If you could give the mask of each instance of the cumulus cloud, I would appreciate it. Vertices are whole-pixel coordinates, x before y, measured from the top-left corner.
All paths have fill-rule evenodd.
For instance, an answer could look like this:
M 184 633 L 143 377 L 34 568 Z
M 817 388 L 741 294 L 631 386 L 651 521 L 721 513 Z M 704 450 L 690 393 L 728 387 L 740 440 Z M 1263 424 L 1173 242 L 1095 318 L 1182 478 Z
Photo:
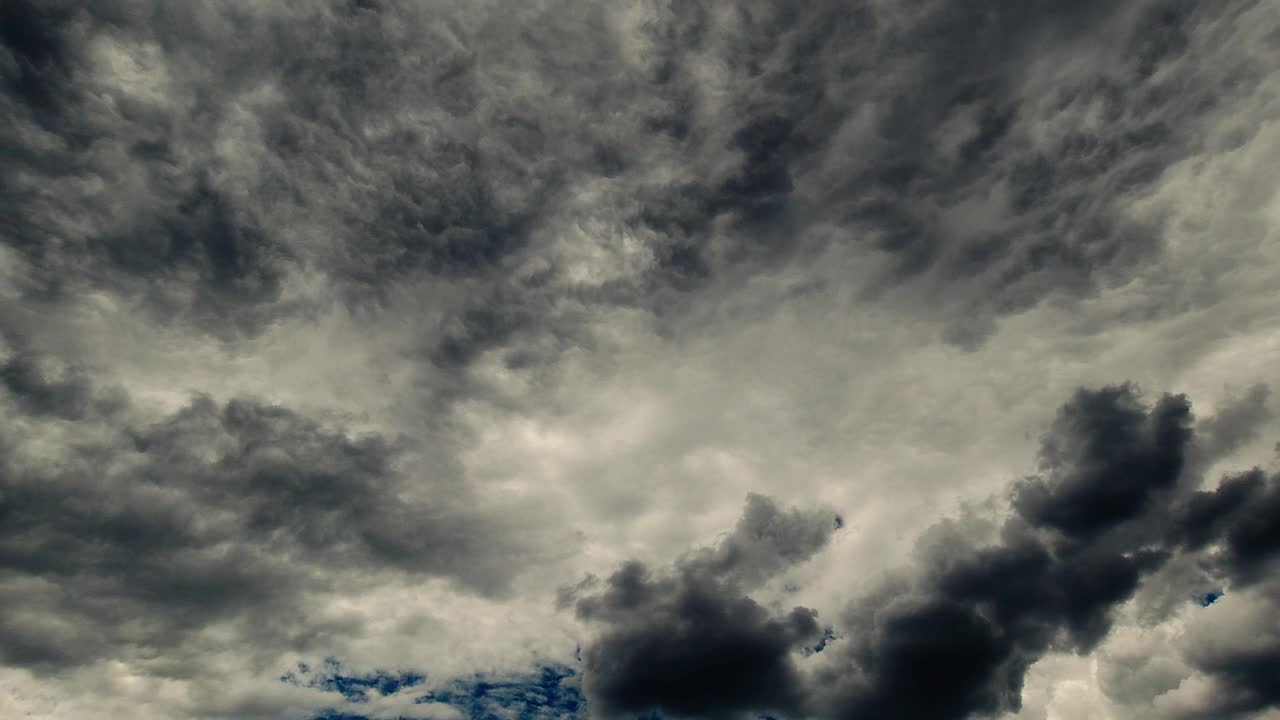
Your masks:
M 608 623 L 586 655 L 587 696 L 604 715 L 659 713 L 676 717 L 732 717 L 767 714 L 843 717 L 962 718 L 1020 711 L 1024 680 L 1030 667 L 1049 652 L 1091 653 L 1109 635 L 1116 610 L 1179 551 L 1198 551 L 1211 541 L 1222 549 L 1199 558 L 1217 565 L 1215 575 L 1235 593 L 1254 582 L 1253 563 L 1274 562 L 1280 555 L 1272 507 L 1277 478 L 1266 481 L 1259 470 L 1226 479 L 1213 491 L 1190 490 L 1182 477 L 1183 460 L 1196 442 L 1194 420 L 1186 397 L 1166 395 L 1148 406 L 1131 385 L 1078 391 L 1062 409 L 1039 449 L 1041 474 L 1014 485 L 1010 514 L 992 542 L 979 542 L 950 524 L 934 528 L 921 546 L 920 566 L 859 594 L 840 618 L 832 643 L 814 644 L 820 628 L 815 611 L 803 608 L 772 617 L 745 593 L 767 579 L 738 547 L 776 509 L 755 495 L 737 529 L 718 546 L 688 555 L 669 574 L 656 576 L 641 563 L 626 563 L 599 589 L 589 580 L 568 594 L 589 593 L 575 601 L 578 617 Z M 1264 709 L 1275 702 L 1268 680 L 1277 648 L 1259 615 L 1235 631 L 1241 642 L 1224 638 L 1188 647 L 1190 665 L 1212 679 L 1218 689 L 1204 717 Z M 1132 683 L 1173 691 L 1185 676 L 1163 674 L 1161 659 L 1134 658 L 1141 666 L 1110 665 L 1112 693 L 1123 698 Z M 825 651 L 820 666 L 806 677 L 795 664 L 803 648 Z M 787 534 L 771 533 L 766 558 L 786 558 Z M 823 540 L 821 519 L 810 517 L 807 535 Z M 820 542 L 792 554 L 792 562 L 806 561 Z M 746 583 L 737 574 L 741 561 L 751 572 Z M 1206 423 L 1212 431 L 1233 416 Z
M 767 498 L 752 494 L 734 531 L 713 547 L 690 553 L 670 571 L 654 572 L 639 562 L 628 563 L 608 577 L 600 588 L 592 581 L 566 592 L 565 599 L 576 598 L 575 613 L 581 619 L 606 624 L 606 631 L 585 653 L 585 688 L 594 713 L 601 717 L 627 717 L 659 712 L 681 717 L 732 717 L 748 712 L 779 712 L 797 707 L 804 693 L 792 656 L 795 650 L 820 643 L 823 635 L 814 610 L 801 607 L 774 613 L 749 597 L 748 593 L 791 565 L 808 560 L 826 545 L 837 525 L 830 512 L 783 510 Z

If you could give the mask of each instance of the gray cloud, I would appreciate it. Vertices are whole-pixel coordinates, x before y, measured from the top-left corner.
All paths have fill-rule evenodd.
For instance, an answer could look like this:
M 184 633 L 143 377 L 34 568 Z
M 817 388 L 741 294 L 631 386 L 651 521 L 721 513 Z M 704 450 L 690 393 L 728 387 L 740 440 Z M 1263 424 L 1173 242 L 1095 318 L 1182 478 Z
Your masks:
M 1042 470 L 1047 477 L 1031 479 L 1019 487 L 1013 504 L 1019 513 L 1033 525 L 1056 529 L 1071 537 L 1089 537 L 1142 513 L 1155 495 L 1174 487 L 1182 470 L 1191 434 L 1191 408 L 1185 397 L 1163 397 L 1150 414 L 1139 402 L 1131 388 L 1121 386 L 1096 392 L 1080 392 L 1059 417 L 1057 426 L 1046 438 L 1040 454 Z
M 639 562 L 629 562 L 609 577 L 599 589 L 593 581 L 569 590 L 564 600 L 575 598 L 578 618 L 605 624 L 605 632 L 585 653 L 585 688 L 594 713 L 602 717 L 632 716 L 655 712 L 678 717 L 734 717 L 753 712 L 786 712 L 800 705 L 804 691 L 791 654 L 797 649 L 817 644 L 823 636 L 813 610 L 802 607 L 775 613 L 745 595 L 790 566 L 806 561 L 826 545 L 837 525 L 828 511 L 781 510 L 772 500 L 752 494 L 736 529 L 715 546 L 689 554 L 670 571 L 653 572 Z
M 308 606 L 308 594 L 337 592 L 341 584 L 378 572 L 449 578 L 471 592 L 501 595 L 521 568 L 540 553 L 533 536 L 517 540 L 515 525 L 481 511 L 446 465 L 434 471 L 444 475 L 406 481 L 401 457 L 411 449 L 405 441 L 333 431 L 287 408 L 242 399 L 221 403 L 202 395 L 171 415 L 153 418 L 127 410 L 127 403 L 93 404 L 94 388 L 83 376 L 55 382 L 38 374 L 28 357 L 7 362 L 3 378 L 9 390 L 10 430 L 4 435 L 0 495 L 0 587 L 8 608 L 1 651 L 6 664 L 44 669 L 87 664 L 131 644 L 148 652 L 176 652 L 198 644 L 199 631 L 228 620 L 242 629 L 245 648 L 272 642 L 287 646 L 308 642 L 292 634 L 316 632 L 314 623 L 254 625 Z M 61 446 L 53 458 L 40 446 L 51 441 Z
M 945 313 L 948 340 L 968 347 L 981 342 L 992 318 L 1025 309 L 1056 293 L 1081 294 L 1128 277 L 1135 264 L 1160 252 L 1159 229 L 1128 217 L 1125 206 L 1158 179 L 1163 169 L 1193 151 L 1197 138 L 1184 134 L 1212 104 L 1217 89 L 1190 81 L 1200 49 L 1190 39 L 1198 26 L 1248 7 L 1163 3 L 1130 4 L 1034 2 L 971 6 L 960 3 L 914 3 L 891 6 L 832 4 L 798 10 L 786 4 L 757 3 L 716 10 L 685 3 L 654 18 L 655 60 L 665 84 L 694 95 L 696 73 L 712 62 L 724 75 L 719 107 L 692 108 L 722 126 L 678 123 L 680 140 L 692 157 L 717 156 L 708 178 L 669 186 L 638 216 L 652 227 L 692 245 L 695 259 L 680 264 L 693 268 L 763 257 L 766 268 L 783 256 L 822 252 L 821 242 L 879 250 L 891 261 L 880 288 L 923 282 L 931 301 L 957 307 Z M 717 216 L 732 220 L 721 243 L 703 242 Z M 817 227 L 835 228 L 815 238 L 808 231 Z
M 217 334 L 258 332 L 265 324 L 319 300 L 291 291 L 303 276 L 317 272 L 349 302 L 378 302 L 396 283 L 466 284 L 486 300 L 450 312 L 496 312 L 513 319 L 522 303 L 625 302 L 651 306 L 666 288 L 695 289 L 716 273 L 761 272 L 834 246 L 859 257 L 878 252 L 890 261 L 879 290 L 923 282 L 930 303 L 945 305 L 946 338 L 968 347 L 981 342 L 993 319 L 1061 292 L 1078 293 L 1126 279 L 1137 263 L 1160 252 L 1159 230 L 1126 215 L 1126 203 L 1148 189 L 1164 168 L 1195 150 L 1197 117 L 1213 109 L 1216 87 L 1198 82 L 1196 28 L 1232 17 L 1250 3 L 1042 3 L 959 4 L 823 4 L 802 13 L 784 3 L 644 5 L 625 18 L 593 6 L 502 13 L 482 5 L 467 13 L 428 4 L 204 7 L 182 16 L 152 4 L 12 4 L 3 113 L 13 130 L 3 193 L 10 242 L 27 264 L 27 299 L 60 297 L 87 286 L 121 294 L 168 322 L 193 322 Z M 501 279 L 533 257 L 550 260 L 543 277 L 566 280 L 574 271 L 546 245 L 572 218 L 572 199 L 588 188 L 603 200 L 593 210 L 617 232 L 636 232 L 652 262 L 586 297 L 563 286 L 513 287 Z M 1247 68 L 1223 67 L 1236 83 L 1256 81 Z M 555 311 L 518 321 L 535 329 L 554 321 Z M 458 358 L 456 337 L 440 352 Z M 634 29 L 622 44 L 606 38 Z
M 1046 476 L 1018 486 L 1012 502 L 1017 514 L 1003 527 L 999 541 L 989 546 L 947 544 L 934 551 L 918 583 L 888 587 L 849 609 L 849 645 L 840 651 L 848 664 L 830 670 L 832 714 L 875 715 L 891 712 L 905 718 L 960 718 L 1019 710 L 1024 677 L 1030 665 L 1050 650 L 1090 651 L 1108 633 L 1112 611 L 1134 593 L 1142 577 L 1166 562 L 1169 551 L 1149 545 L 1128 526 L 1146 513 L 1144 497 L 1172 486 L 1191 437 L 1189 407 L 1184 399 L 1166 396 L 1152 408 L 1145 407 L 1129 386 L 1080 391 L 1061 410 L 1039 453 Z
M 935 546 L 918 586 L 890 588 L 893 599 L 881 594 L 854 606 L 848 619 L 853 679 L 831 677 L 850 688 L 837 694 L 840 712 L 878 714 L 891 711 L 903 717 L 966 717 L 1020 710 L 1022 683 L 1030 665 L 1049 651 L 1091 652 L 1109 632 L 1115 611 L 1138 590 L 1140 582 L 1183 548 L 1197 550 L 1210 540 L 1223 546 L 1212 561 L 1221 565 L 1216 581 L 1241 590 L 1252 580 L 1253 563 L 1272 562 L 1277 555 L 1274 520 L 1264 520 L 1276 481 L 1265 484 L 1256 470 L 1242 478 L 1227 478 L 1213 491 L 1192 490 L 1198 478 L 1181 476 L 1184 458 L 1191 452 L 1202 424 L 1209 432 L 1209 443 L 1221 443 L 1220 428 L 1235 423 L 1240 408 L 1230 406 L 1218 417 L 1194 425 L 1186 397 L 1166 395 L 1148 407 L 1130 385 L 1079 391 L 1063 408 L 1041 447 L 1040 462 L 1044 475 L 1016 485 L 1012 503 L 1017 514 L 1004 526 L 999 543 L 986 547 Z M 1200 662 L 1200 670 L 1224 677 L 1227 686 L 1253 699 L 1244 704 L 1225 691 L 1209 715 L 1224 716 L 1270 706 L 1276 700 L 1262 691 L 1249 656 L 1227 655 L 1220 666 Z M 1169 535 L 1191 534 L 1195 540 L 1181 541 Z
M 1264 380 L 1273 362 L 1274 216 L 1275 12 L 1256 0 L 785 2 L 330 0 L 319 4 L 18 0 L 0 3 L 0 596 L 0 680 L 82 698 L 152 693 L 161 717 L 214 713 L 215 684 L 339 650 L 440 663 L 464 674 L 550 656 L 563 663 L 586 632 L 586 689 L 598 714 L 960 717 L 1014 712 L 1047 659 L 1062 652 L 1116 658 L 1101 689 L 1123 708 L 1162 699 L 1209 718 L 1273 707 L 1274 642 L 1167 648 L 1145 665 L 1106 647 L 1116 626 L 1160 633 L 1185 621 L 1188 594 L 1222 591 L 1263 615 L 1276 567 L 1277 468 L 1249 468 L 1275 422 Z M 913 565 L 889 582 L 876 579 L 918 530 L 1002 483 L 1064 392 L 1080 385 L 1045 433 L 1034 475 L 1014 483 L 995 520 L 933 524 Z M 317 699 L 261 686 L 220 705 L 307 717 Z M 1216 411 L 1197 421 L 1184 395 L 1147 399 L 1119 378 L 1186 390 Z M 780 502 L 840 506 L 852 528 L 833 543 L 832 511 L 781 510 Z M 587 571 L 606 578 L 564 590 L 557 620 L 546 595 Z M 735 529 L 707 544 L 736 500 L 751 493 Z
M 1280 528 L 1276 528 L 1275 513 L 1280 506 L 1280 476 L 1267 477 L 1263 471 L 1256 468 L 1249 472 L 1227 478 L 1214 490 L 1197 492 L 1186 500 L 1179 517 L 1178 531 L 1184 544 L 1193 549 L 1200 549 L 1212 544 L 1216 545 L 1214 558 L 1221 572 L 1226 574 L 1235 585 L 1243 586 L 1256 583 L 1271 576 L 1280 546 Z
M 1031 665 L 1050 652 L 1090 653 L 1108 636 L 1117 609 L 1136 594 L 1141 582 L 1181 551 L 1197 551 L 1211 541 L 1223 545 L 1212 557 L 1229 587 L 1243 589 L 1280 555 L 1274 519 L 1276 480 L 1264 481 L 1259 471 L 1226 480 L 1214 491 L 1193 490 L 1181 473 L 1197 437 L 1187 398 L 1167 395 L 1148 406 L 1131 385 L 1079 391 L 1062 407 L 1040 450 L 1041 475 L 1014 486 L 1011 515 L 993 543 L 976 542 L 956 527 L 940 526 L 930 532 L 915 576 L 903 575 L 863 594 L 842 615 L 834 643 L 813 644 L 820 627 L 814 611 L 801 609 L 774 618 L 746 594 L 778 571 L 809 558 L 826 541 L 820 518 L 795 516 L 783 523 L 769 502 L 754 496 L 738 528 L 716 547 L 692 553 L 665 574 L 655 574 L 639 562 L 626 564 L 598 588 L 590 581 L 572 590 L 579 618 L 606 623 L 606 629 L 587 650 L 585 688 L 602 715 L 659 713 L 677 717 L 737 717 L 755 713 L 833 717 L 959 718 L 1000 715 L 1021 710 L 1023 682 Z M 1194 664 L 1225 684 L 1216 712 L 1228 714 L 1269 707 L 1276 701 L 1266 684 L 1276 647 L 1201 656 Z M 798 670 L 799 649 L 822 649 L 824 662 L 811 676 Z M 1212 440 L 1238 413 L 1232 408 L 1208 423 Z M 754 542 L 755 552 L 741 550 L 744 539 L 760 536 L 759 527 L 778 528 Z
M 1273 679 L 1280 666 L 1280 640 L 1272 619 L 1278 608 L 1274 598 L 1276 589 L 1273 583 L 1261 588 L 1250 604 L 1240 608 L 1225 628 L 1220 627 L 1217 638 L 1198 629 L 1190 634 L 1191 641 L 1182 649 L 1185 660 L 1192 669 L 1211 678 L 1210 690 L 1190 709 L 1179 712 L 1176 716 L 1191 718 L 1232 717 L 1248 717 L 1262 711 L 1280 706 L 1280 696 Z

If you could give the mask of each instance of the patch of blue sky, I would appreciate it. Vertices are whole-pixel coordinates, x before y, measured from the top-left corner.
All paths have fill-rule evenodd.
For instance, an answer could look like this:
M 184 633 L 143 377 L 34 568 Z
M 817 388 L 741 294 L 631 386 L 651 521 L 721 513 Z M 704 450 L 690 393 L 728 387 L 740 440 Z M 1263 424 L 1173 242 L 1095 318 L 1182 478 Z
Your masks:
M 469 720 L 576 720 L 585 717 L 585 704 L 574 669 L 554 664 L 534 672 L 500 677 L 483 674 L 450 680 L 429 691 L 424 686 L 422 694 L 415 698 L 416 703 L 439 703 L 452 707 Z M 338 692 L 354 706 L 368 702 L 370 698 L 408 691 L 425 683 L 426 675 L 413 672 L 378 672 L 361 675 L 346 671 L 338 660 L 329 658 L 319 668 L 300 664 L 296 670 L 281 677 L 281 681 L 296 685 Z M 316 720 L 370 720 L 356 709 L 349 706 L 340 710 L 336 708 L 317 716 Z
M 574 670 L 564 666 L 548 666 L 535 673 L 515 677 L 495 678 L 481 673 L 469 679 L 457 679 L 424 697 L 424 701 L 444 703 L 458 709 L 470 720 L 557 720 L 585 717 L 585 703 Z
M 281 677 L 282 681 L 297 685 L 340 693 L 351 702 L 366 702 L 371 691 L 381 695 L 391 695 L 403 689 L 421 685 L 426 679 L 424 675 L 412 672 L 378 672 L 365 676 L 346 674 L 338 660 L 334 658 L 327 658 L 320 667 L 313 668 L 305 664 L 299 664 L 297 670 Z
M 801 649 L 802 655 L 807 656 L 822 652 L 830 642 L 838 638 L 832 627 L 826 627 L 823 632 L 823 636 L 812 646 L 808 646 Z

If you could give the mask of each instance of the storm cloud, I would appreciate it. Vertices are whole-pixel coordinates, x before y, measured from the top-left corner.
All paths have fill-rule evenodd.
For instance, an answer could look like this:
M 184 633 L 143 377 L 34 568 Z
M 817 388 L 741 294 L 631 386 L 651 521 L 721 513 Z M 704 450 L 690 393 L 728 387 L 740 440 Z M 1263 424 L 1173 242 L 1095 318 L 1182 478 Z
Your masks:
M 567 593 L 595 592 L 576 600 L 578 617 L 608 623 L 608 628 L 586 652 L 586 691 L 604 716 L 742 717 L 764 715 L 840 717 L 964 718 L 1020 711 L 1024 677 L 1031 665 L 1048 652 L 1090 653 L 1109 634 L 1114 611 L 1132 597 L 1144 579 L 1181 551 L 1198 551 L 1213 543 L 1219 550 L 1202 556 L 1234 593 L 1256 580 L 1254 568 L 1280 558 L 1273 508 L 1278 479 L 1265 480 L 1259 470 L 1225 479 L 1212 491 L 1177 492 L 1184 460 L 1196 441 L 1190 405 L 1185 397 L 1166 395 L 1149 407 L 1131 385 L 1078 391 L 1061 409 L 1040 450 L 1041 474 L 1014 485 L 1012 513 L 987 544 L 966 536 L 955 522 L 933 527 L 921 538 L 918 567 L 898 575 L 852 602 L 823 643 L 815 611 L 800 607 L 773 618 L 746 594 L 766 579 L 738 548 L 745 535 L 777 544 L 762 554 L 803 563 L 813 552 L 785 552 L 787 535 L 752 528 L 777 526 L 769 501 L 754 495 L 740 524 L 720 545 L 689 555 L 667 576 L 656 576 L 640 562 L 623 565 L 598 591 L 593 577 Z M 1211 654 L 1193 661 L 1227 688 L 1213 712 L 1225 714 L 1263 708 L 1277 702 L 1268 680 L 1277 648 L 1273 643 L 1249 652 Z M 806 679 L 797 669 L 803 650 L 836 656 Z M 815 539 L 832 526 L 810 516 L 807 530 Z M 742 561 L 754 583 L 738 580 Z M 796 527 L 803 517 L 793 513 L 789 526 Z
M 585 654 L 584 667 L 587 696 L 601 717 L 638 716 L 656 712 L 682 717 L 731 717 L 746 711 L 777 712 L 797 707 L 804 693 L 792 656 L 796 649 L 817 645 L 823 635 L 814 610 L 802 606 L 775 613 L 745 595 L 791 565 L 808 560 L 825 546 L 836 526 L 831 513 L 782 510 L 766 497 L 752 495 L 736 528 L 715 547 L 688 554 L 672 571 L 655 573 L 637 561 L 626 564 L 601 583 L 593 578 L 562 595 L 562 602 L 576 597 L 575 612 L 580 619 L 605 623 L 609 629 Z
M 1275 592 L 1280 551 L 1274 320 L 1279 315 L 1280 11 L 1262 0 L 784 2 L 331 0 L 312 2 L 0 1 L 0 716 L 59 718 L 573 717 L 1266 718 L 1278 712 Z

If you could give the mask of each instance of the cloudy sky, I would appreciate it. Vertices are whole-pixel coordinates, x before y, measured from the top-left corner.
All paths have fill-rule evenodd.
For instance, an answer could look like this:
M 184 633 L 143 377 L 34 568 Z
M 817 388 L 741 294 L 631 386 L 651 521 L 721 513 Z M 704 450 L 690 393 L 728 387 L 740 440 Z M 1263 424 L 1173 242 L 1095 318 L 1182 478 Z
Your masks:
M 1280 5 L 1272 0 L 616 0 L 191 0 L 0 0 L 0 717 L 49 719 L 230 720 L 557 718 L 1169 720 L 1280 717 L 1280 191 Z

